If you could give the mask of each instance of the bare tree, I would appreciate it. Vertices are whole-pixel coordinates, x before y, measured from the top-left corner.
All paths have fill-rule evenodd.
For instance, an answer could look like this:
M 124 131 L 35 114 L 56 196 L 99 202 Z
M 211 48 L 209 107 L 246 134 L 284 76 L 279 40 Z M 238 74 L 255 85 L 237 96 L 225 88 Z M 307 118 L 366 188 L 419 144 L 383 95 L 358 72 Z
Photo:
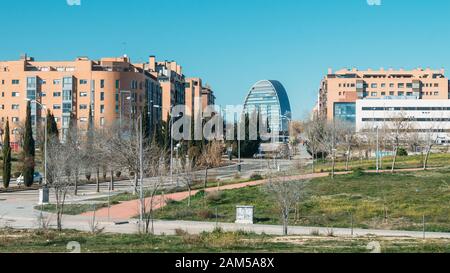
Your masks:
M 199 165 L 203 167 L 204 167 L 205 171 L 204 182 L 204 189 L 206 189 L 208 180 L 208 169 L 220 166 L 222 159 L 222 146 L 220 142 L 218 141 L 213 141 L 208 144 L 204 148 L 200 157 L 200 160 Z
M 322 137 L 320 142 L 323 149 L 330 157 L 331 155 L 332 165 L 331 176 L 334 180 L 335 170 L 336 155 L 339 139 L 338 127 L 336 125 L 337 121 L 333 119 L 333 121 L 326 122 L 323 130 Z
M 295 209 L 296 206 L 300 201 L 304 195 L 304 189 L 307 181 L 303 180 L 292 182 L 287 181 L 284 175 L 280 174 L 276 177 L 272 175 L 269 179 L 269 182 L 265 185 L 265 189 L 268 194 L 272 197 L 278 206 L 280 210 L 283 226 L 283 234 L 288 236 L 289 217 L 291 210 Z
M 152 145 L 146 149 L 145 155 L 144 166 L 148 166 L 144 171 L 147 176 L 153 178 L 148 188 L 147 192 L 149 196 L 146 198 L 141 198 L 141 207 L 144 221 L 145 225 L 144 229 L 145 233 L 149 233 L 154 234 L 154 210 L 157 193 L 162 186 L 164 181 L 164 177 L 168 175 L 168 167 L 166 157 L 167 157 L 167 153 L 164 149 L 160 149 L 157 145 Z
M 319 151 L 321 146 L 321 142 L 325 121 L 317 115 L 315 114 L 312 119 L 305 122 L 304 127 L 304 133 L 306 140 L 306 144 L 308 148 L 312 155 L 313 160 L 312 161 L 312 172 L 315 173 L 315 160 L 317 159 L 317 155 Z
M 397 114 L 391 115 L 390 121 L 388 126 L 390 133 L 390 137 L 393 153 L 393 157 L 391 169 L 391 172 L 394 173 L 397 159 L 398 155 L 398 151 L 400 146 L 402 142 L 407 142 L 407 138 L 410 130 L 412 129 L 410 121 L 406 117 L 404 113 L 399 113 Z
M 349 169 L 349 163 L 352 155 L 352 151 L 354 147 L 355 147 L 357 143 L 356 138 L 356 131 L 355 126 L 351 123 L 347 121 L 343 121 L 337 120 L 336 123 L 335 129 L 336 133 L 336 140 L 340 140 L 335 144 L 340 145 L 335 147 L 339 147 L 341 146 L 345 151 L 345 152 L 346 161 L 345 166 L 347 172 Z
M 439 137 L 439 133 L 438 133 L 442 128 L 440 124 L 440 118 L 432 118 L 432 119 L 428 126 L 423 131 L 423 136 L 420 140 L 423 144 L 425 151 L 425 157 L 423 163 L 423 170 L 427 170 L 428 167 L 428 163 L 431 152 L 434 146 L 438 143 Z
M 182 164 L 179 164 L 179 171 L 180 169 L 179 178 L 181 182 L 181 183 L 187 187 L 189 193 L 188 200 L 188 207 L 192 206 L 191 205 L 191 198 L 192 186 L 194 185 L 195 179 L 194 171 L 192 165 L 193 167 L 193 162 L 189 161 L 183 166 Z
M 62 229 L 62 221 L 67 194 L 74 186 L 74 174 L 73 170 L 81 161 L 75 156 L 74 147 L 68 143 L 60 143 L 59 139 L 53 138 L 49 140 L 47 156 L 47 175 L 49 183 L 49 187 L 53 189 L 55 195 L 56 205 L 55 203 L 56 211 L 57 229 L 61 231 Z

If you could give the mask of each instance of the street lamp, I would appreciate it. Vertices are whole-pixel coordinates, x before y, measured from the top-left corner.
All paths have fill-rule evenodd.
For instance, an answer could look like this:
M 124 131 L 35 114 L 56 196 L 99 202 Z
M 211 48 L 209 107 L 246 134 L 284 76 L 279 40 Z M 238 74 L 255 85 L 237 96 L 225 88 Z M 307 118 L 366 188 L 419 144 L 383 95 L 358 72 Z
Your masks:
M 171 182 L 173 183 L 173 144 L 174 146 L 173 139 L 173 129 L 174 119 L 172 111 L 174 106 L 171 106 L 170 109 L 171 124 L 170 135 L 171 142 L 170 155 L 170 170 Z M 168 109 L 159 105 L 155 105 L 152 107 L 162 109 Z M 179 187 L 179 183 L 177 179 L 177 188 Z M 175 117 L 180 117 L 180 115 L 179 115 Z
M 47 180 L 47 145 L 48 141 L 47 124 L 47 116 L 45 113 L 45 120 L 44 141 L 44 184 L 43 188 L 39 190 L 39 204 L 45 204 L 49 202 L 49 192 Z M 40 102 L 26 98 L 25 100 L 31 103 L 35 103 L 39 105 L 45 110 L 49 109 L 48 108 Z

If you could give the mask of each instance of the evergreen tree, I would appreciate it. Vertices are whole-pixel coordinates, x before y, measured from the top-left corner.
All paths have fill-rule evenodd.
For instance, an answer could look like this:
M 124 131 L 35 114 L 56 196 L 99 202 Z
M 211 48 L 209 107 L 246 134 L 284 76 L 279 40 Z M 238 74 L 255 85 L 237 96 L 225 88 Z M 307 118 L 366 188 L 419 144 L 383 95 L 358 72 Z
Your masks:
M 4 134 L 3 149 L 3 184 L 4 188 L 8 188 L 10 183 L 11 175 L 11 161 L 12 161 L 10 141 L 10 137 L 9 120 L 7 120 Z
M 32 186 L 33 182 L 35 162 L 35 142 L 33 136 L 32 126 L 31 119 L 31 103 L 28 101 L 27 106 L 25 126 L 24 144 L 23 151 L 23 170 L 24 184 L 28 187 Z
M 252 156 L 257 153 L 261 143 L 261 139 L 259 127 L 261 124 L 260 125 L 259 114 L 257 118 L 257 123 L 256 127 L 257 131 L 257 139 L 255 140 L 250 140 L 250 122 L 249 115 L 245 114 L 244 120 L 245 124 L 245 135 L 244 133 L 245 138 L 241 140 L 240 141 L 240 147 L 241 157 L 246 158 L 254 157 Z M 237 148 L 238 143 L 236 142 L 234 146 L 234 155 L 238 157 L 238 146 Z M 237 131 L 239 130 L 235 130 L 235 133 L 237 137 Z
M 144 145 L 148 143 L 149 143 L 150 135 L 151 130 L 150 125 L 149 108 L 148 103 L 146 103 L 143 109 L 142 116 L 141 115 L 142 121 L 142 125 L 143 139 Z
M 47 109 L 47 137 L 50 139 L 54 137 L 59 138 L 59 132 L 56 121 L 54 116 L 49 109 L 48 111 Z

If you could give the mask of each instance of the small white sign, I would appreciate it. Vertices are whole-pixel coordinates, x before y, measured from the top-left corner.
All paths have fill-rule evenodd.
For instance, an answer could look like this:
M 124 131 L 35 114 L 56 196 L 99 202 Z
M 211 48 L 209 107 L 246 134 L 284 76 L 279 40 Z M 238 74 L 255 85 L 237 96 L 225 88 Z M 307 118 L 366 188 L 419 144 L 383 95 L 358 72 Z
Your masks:
M 253 224 L 253 220 L 254 208 L 253 206 L 236 206 L 236 223 L 239 224 Z

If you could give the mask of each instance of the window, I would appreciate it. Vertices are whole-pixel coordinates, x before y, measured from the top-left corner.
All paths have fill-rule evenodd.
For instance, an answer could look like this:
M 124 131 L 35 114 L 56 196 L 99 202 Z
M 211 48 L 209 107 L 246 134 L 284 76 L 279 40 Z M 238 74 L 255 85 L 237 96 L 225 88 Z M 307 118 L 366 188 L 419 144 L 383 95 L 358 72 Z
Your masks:
M 19 117 L 13 117 L 12 120 L 14 123 L 18 123 L 19 121 Z
M 13 79 L 12 82 L 13 85 L 17 85 L 21 82 L 19 80 L 15 79 Z
M 85 123 L 89 120 L 85 117 L 83 117 L 78 120 L 82 123 Z
M 104 88 L 105 86 L 105 80 L 101 79 L 103 80 L 100 80 L 100 88 Z
M 63 103 L 63 113 L 71 113 L 72 111 L 72 104 L 70 103 Z
M 412 88 L 413 87 L 412 83 L 407 83 L 406 86 L 408 88 Z
M 100 95 L 100 101 L 104 101 L 105 95 L 104 97 L 104 92 L 101 92 Z
M 404 88 L 405 84 L 404 86 L 404 83 L 399 83 L 398 86 L 398 88 Z
M 437 91 L 435 91 L 434 94 L 435 96 L 439 96 L 439 92 Z
M 60 110 L 61 109 L 61 105 L 59 104 L 54 104 L 53 107 L 54 110 Z
M 12 104 L 12 108 L 11 106 L 12 110 L 19 110 L 19 105 L 17 104 Z
M 18 92 L 12 92 L 12 97 L 19 97 L 20 95 L 20 93 Z
M 439 87 L 439 85 L 440 84 L 436 83 L 435 82 L 434 87 Z
M 392 88 L 396 86 L 392 83 L 390 84 L 389 85 L 390 88 Z
M 2 110 L 6 109 L 5 108 L 4 104 L 2 104 L 1 107 Z
M 46 93 L 45 92 L 41 92 L 41 97 L 46 97 Z
M 386 92 L 381 92 L 381 96 L 386 96 Z
M 404 92 L 400 91 L 398 92 L 398 96 L 404 96 Z
M 120 88 L 120 80 L 116 80 L 115 84 L 115 88 L 117 89 Z
M 60 118 L 58 117 L 53 118 L 56 120 L 54 121 L 58 123 L 60 120 Z
M 406 95 L 408 96 L 412 96 L 414 94 L 411 92 L 407 92 Z
M 54 81 L 53 79 L 53 84 L 56 85 L 60 85 L 61 84 L 61 80 L 59 79 L 55 79 Z
M 377 84 L 376 83 L 372 83 L 371 86 L 371 88 L 377 88 Z
M 385 82 L 384 84 L 383 82 L 381 85 L 381 88 L 385 88 L 386 86 Z
M 61 97 L 61 92 L 53 92 L 53 97 Z
M 80 80 L 80 85 L 84 85 L 87 84 L 87 80 L 83 79 Z
M 390 96 L 394 96 L 395 94 L 395 92 L 394 91 L 390 91 L 389 94 Z
M 104 105 L 101 105 L 100 108 L 100 113 L 104 114 L 103 113 L 105 112 L 105 108 Z
M 371 96 L 374 97 L 378 96 L 377 95 L 377 92 L 371 92 Z
M 63 93 L 63 100 L 67 101 L 71 101 L 72 99 L 72 91 L 70 90 L 64 90 Z
M 102 117 L 100 119 L 100 125 L 103 126 L 105 125 L 105 119 L 106 118 Z
M 80 110 L 85 110 L 89 107 L 85 104 L 81 104 L 80 106 Z
M 88 96 L 87 92 L 80 92 L 80 97 L 87 97 Z

